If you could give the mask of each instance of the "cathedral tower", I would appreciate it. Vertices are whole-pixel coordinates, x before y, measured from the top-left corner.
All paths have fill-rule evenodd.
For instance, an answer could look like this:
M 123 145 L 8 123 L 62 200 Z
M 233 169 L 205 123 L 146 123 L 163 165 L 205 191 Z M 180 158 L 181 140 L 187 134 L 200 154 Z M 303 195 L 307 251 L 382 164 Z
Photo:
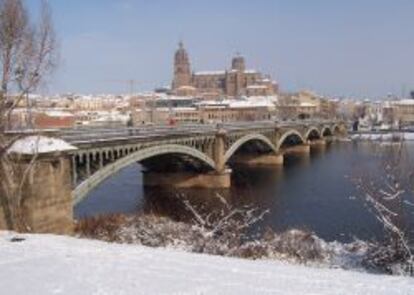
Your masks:
M 189 59 L 187 51 L 185 50 L 182 42 L 180 42 L 179 45 L 179 49 L 176 51 L 174 59 L 174 76 L 173 80 L 172 87 L 173 90 L 178 88 L 182 86 L 191 86 L 191 72 Z
M 244 72 L 245 70 L 245 62 L 244 57 L 239 54 L 237 54 L 232 60 L 232 69 L 240 72 Z

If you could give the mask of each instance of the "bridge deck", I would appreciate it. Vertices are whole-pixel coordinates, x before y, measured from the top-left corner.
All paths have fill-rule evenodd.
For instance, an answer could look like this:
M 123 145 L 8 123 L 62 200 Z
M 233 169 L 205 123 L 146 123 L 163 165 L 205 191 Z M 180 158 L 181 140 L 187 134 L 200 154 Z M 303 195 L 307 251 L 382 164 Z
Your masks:
M 284 128 L 303 126 L 314 124 L 323 124 L 323 121 L 293 121 L 285 122 L 263 121 L 257 122 L 239 122 L 216 124 L 189 124 L 174 126 L 159 125 L 151 126 L 144 126 L 129 128 L 78 128 L 62 130 L 59 131 L 59 137 L 74 145 L 78 145 L 94 143 L 100 143 L 112 141 L 132 140 L 137 141 L 145 141 L 163 138 L 174 138 L 192 135 L 213 135 L 219 130 L 223 130 L 228 133 L 250 130 Z

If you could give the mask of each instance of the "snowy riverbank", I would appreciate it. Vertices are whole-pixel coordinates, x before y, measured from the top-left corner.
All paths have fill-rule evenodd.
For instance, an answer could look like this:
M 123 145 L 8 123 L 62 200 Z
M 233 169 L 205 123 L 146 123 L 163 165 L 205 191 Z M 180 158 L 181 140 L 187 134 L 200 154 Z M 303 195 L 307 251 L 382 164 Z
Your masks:
M 355 133 L 350 135 L 350 138 L 355 141 L 374 141 L 385 142 L 405 140 L 408 141 L 414 141 L 414 133 L 410 132 L 389 132 L 385 133 Z
M 49 235 L 18 235 L 0 231 L 0 294 L 319 294 L 365 294 L 413 294 L 414 286 L 414 279 L 406 277 L 376 275 L 336 269 L 314 268 L 271 261 L 256 261 L 188 253 L 164 249 L 147 248 L 143 246 L 114 244 L 96 241 Z M 11 239 L 17 236 L 25 240 L 12 242 Z

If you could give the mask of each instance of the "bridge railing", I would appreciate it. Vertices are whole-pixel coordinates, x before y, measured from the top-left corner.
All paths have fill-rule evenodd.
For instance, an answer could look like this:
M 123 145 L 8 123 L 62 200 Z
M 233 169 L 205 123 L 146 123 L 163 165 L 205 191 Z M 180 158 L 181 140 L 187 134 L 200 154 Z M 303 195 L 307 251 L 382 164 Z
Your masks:
M 84 143 L 101 141 L 120 140 L 142 140 L 161 137 L 168 137 L 212 134 L 220 130 L 231 132 L 268 128 L 283 128 L 327 124 L 331 124 L 334 122 L 327 120 L 306 120 L 274 121 L 269 120 L 265 121 L 233 122 L 227 122 L 215 124 L 207 124 L 195 123 L 172 126 L 168 125 L 144 125 L 137 127 L 114 128 L 90 127 L 85 127 L 69 129 L 30 130 L 11 131 L 10 134 L 34 134 L 39 133 L 52 136 L 57 136 L 71 143 Z

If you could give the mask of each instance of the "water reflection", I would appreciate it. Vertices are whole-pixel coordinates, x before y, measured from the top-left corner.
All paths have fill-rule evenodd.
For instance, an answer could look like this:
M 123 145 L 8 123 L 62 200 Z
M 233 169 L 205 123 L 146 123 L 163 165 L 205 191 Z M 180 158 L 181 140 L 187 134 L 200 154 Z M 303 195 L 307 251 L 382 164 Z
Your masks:
M 284 166 L 271 168 L 257 167 L 233 166 L 232 185 L 230 189 L 211 190 L 203 189 L 183 189 L 177 190 L 142 187 L 142 176 L 139 165 L 128 167 L 93 191 L 88 198 L 75 208 L 75 215 L 79 218 L 100 214 L 121 212 L 130 213 L 139 211 L 170 216 L 175 219 L 184 221 L 191 217 L 182 202 L 182 198 L 187 198 L 201 210 L 212 210 L 220 206 L 215 197 L 218 193 L 234 206 L 253 205 L 270 212 L 256 230 L 270 227 L 276 230 L 284 230 L 290 228 L 304 228 L 313 231 L 319 236 L 327 240 L 349 241 L 354 237 L 362 239 L 382 238 L 382 227 L 372 215 L 368 214 L 363 202 L 357 196 L 352 179 L 359 171 L 378 173 L 379 161 L 375 156 L 370 145 L 346 143 L 338 143 L 322 149 L 313 149 L 310 156 L 286 156 Z

